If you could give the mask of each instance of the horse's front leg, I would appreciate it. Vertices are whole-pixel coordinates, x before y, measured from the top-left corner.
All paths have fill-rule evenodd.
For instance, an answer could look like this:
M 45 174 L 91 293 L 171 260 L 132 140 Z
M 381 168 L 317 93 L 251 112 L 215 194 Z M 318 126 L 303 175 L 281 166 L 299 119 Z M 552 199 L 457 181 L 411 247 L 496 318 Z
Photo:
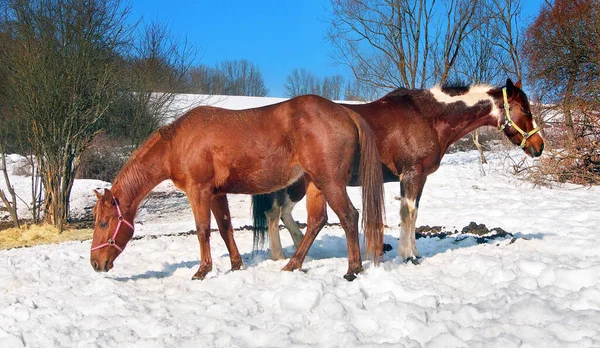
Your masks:
M 239 270 L 243 263 L 233 236 L 233 228 L 231 222 L 231 217 L 227 197 L 226 195 L 220 195 L 214 197 L 211 204 L 211 210 L 214 216 L 218 226 L 220 234 L 227 247 L 230 257 L 232 271 Z
M 400 181 L 401 191 L 401 205 L 400 209 L 401 225 L 401 233 L 398 247 L 399 255 L 403 260 L 415 263 L 420 256 L 416 246 L 415 229 L 419 203 L 421 195 L 426 180 L 426 176 L 418 172 L 404 172 Z
M 188 192 L 188 196 L 194 215 L 198 238 L 200 246 L 200 258 L 201 260 L 199 269 L 192 278 L 202 280 L 212 269 L 212 261 L 210 249 L 210 209 L 213 196 L 210 190 L 203 187 L 196 186 L 186 191 Z

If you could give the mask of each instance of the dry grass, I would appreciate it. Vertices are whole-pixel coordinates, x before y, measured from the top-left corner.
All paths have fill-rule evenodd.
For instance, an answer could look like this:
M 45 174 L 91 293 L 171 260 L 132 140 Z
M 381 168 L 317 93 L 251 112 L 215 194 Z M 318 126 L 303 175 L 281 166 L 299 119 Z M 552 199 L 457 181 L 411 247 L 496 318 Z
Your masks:
M 11 228 L 0 231 L 0 250 L 22 247 L 27 247 L 45 244 L 52 244 L 70 241 L 78 241 L 92 239 L 93 229 L 72 229 L 66 230 L 61 233 L 52 225 L 28 225 L 21 228 Z

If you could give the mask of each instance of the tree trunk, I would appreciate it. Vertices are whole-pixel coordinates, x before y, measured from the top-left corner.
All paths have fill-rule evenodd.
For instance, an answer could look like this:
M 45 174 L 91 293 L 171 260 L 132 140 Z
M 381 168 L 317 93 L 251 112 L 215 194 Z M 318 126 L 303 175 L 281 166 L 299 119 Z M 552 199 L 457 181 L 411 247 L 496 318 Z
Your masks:
M 6 164 L 6 160 L 4 151 L 3 147 L 0 155 L 2 163 L 2 167 L 5 180 L 8 192 L 11 196 L 12 201 L 9 201 L 4 191 L 0 189 L 0 198 L 3 202 L 7 208 L 10 214 L 12 220 L 15 227 L 19 228 L 20 227 L 18 219 L 17 208 L 17 203 L 16 194 L 13 187 L 10 183 L 10 180 L 7 171 Z
M 576 137 L 574 127 L 574 123 L 572 115 L 572 111 L 573 104 L 572 100 L 573 92 L 574 87 L 577 76 L 577 71 L 573 71 L 570 75 L 565 93 L 565 99 L 563 104 L 563 108 L 564 120 L 566 128 L 567 135 L 567 139 L 569 143 L 573 143 Z

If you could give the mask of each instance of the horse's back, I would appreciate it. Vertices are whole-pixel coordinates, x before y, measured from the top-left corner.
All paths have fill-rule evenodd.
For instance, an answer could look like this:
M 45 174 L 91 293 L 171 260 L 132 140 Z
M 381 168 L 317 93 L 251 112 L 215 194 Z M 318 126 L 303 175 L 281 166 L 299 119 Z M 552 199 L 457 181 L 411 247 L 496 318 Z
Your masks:
M 162 138 L 170 143 L 171 153 L 170 166 L 174 177 L 187 177 L 191 175 L 198 181 L 210 181 L 225 192 L 237 193 L 258 192 L 265 192 L 285 186 L 298 179 L 307 167 L 312 169 L 328 160 L 340 160 L 327 158 L 332 155 L 352 157 L 355 148 L 347 149 L 347 143 L 356 143 L 357 130 L 345 109 L 326 99 L 316 96 L 301 96 L 281 103 L 258 108 L 242 110 L 233 110 L 211 107 L 196 107 L 160 131 Z M 323 154 L 319 158 L 316 154 Z

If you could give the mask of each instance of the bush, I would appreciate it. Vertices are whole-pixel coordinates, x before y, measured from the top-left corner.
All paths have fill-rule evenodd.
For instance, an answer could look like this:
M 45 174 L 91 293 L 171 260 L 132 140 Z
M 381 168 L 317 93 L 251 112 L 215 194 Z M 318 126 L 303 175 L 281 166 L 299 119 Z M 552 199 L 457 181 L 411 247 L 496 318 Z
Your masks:
M 130 154 L 125 140 L 111 139 L 103 135 L 99 135 L 94 139 L 90 145 L 84 152 L 81 157 L 81 162 L 76 175 L 76 179 L 94 179 L 111 182 L 127 160 Z

